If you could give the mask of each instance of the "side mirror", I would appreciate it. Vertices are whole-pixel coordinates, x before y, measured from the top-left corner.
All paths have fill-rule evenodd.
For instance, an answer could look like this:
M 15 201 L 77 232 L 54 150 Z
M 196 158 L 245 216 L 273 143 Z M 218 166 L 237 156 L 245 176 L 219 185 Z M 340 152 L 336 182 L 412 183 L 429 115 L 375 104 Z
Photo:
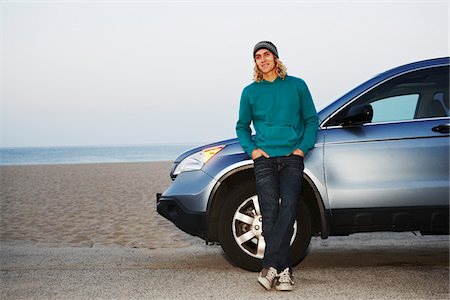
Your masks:
M 362 124 L 371 122 L 373 117 L 373 109 L 371 105 L 369 104 L 365 104 L 363 105 L 359 105 L 351 107 L 347 110 L 343 118 L 342 119 L 342 125 L 345 126 L 360 125 Z

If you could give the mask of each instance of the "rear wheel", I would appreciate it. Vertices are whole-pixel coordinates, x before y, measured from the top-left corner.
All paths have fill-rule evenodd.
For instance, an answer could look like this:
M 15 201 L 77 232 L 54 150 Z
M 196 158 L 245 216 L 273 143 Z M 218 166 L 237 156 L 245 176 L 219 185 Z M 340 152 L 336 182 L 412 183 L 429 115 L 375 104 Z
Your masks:
M 224 251 L 232 263 L 237 266 L 246 270 L 253 271 L 260 271 L 262 267 L 262 259 L 264 255 L 265 245 L 264 237 L 262 235 L 262 217 L 254 183 L 249 182 L 241 185 L 232 191 L 225 200 L 221 215 L 219 222 L 219 240 Z M 302 201 L 300 204 L 299 212 L 294 227 L 294 232 L 291 241 L 290 252 L 295 266 L 301 262 L 306 255 L 311 237 L 311 219 L 309 210 L 306 204 Z

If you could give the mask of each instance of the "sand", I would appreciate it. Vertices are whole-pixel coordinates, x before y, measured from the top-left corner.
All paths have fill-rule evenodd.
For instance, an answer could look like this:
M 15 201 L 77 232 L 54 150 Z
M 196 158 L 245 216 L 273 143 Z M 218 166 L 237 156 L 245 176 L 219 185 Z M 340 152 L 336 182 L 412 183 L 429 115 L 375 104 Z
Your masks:
M 61 165 L 13 166 L 0 166 L 1 177 L 0 208 L 1 217 L 0 224 L 1 231 L 0 241 L 22 241 L 44 246 L 92 247 L 96 245 L 116 245 L 134 248 L 180 248 L 203 242 L 176 229 L 174 225 L 157 214 L 155 194 L 164 191 L 171 183 L 169 172 L 172 162 L 152 162 L 147 163 L 83 164 Z

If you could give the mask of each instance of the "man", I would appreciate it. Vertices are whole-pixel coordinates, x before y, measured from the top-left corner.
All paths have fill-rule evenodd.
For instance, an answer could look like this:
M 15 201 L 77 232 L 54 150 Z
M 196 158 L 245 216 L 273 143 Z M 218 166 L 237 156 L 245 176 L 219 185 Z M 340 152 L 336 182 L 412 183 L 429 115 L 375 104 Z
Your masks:
M 302 79 L 286 75 L 286 69 L 278 57 L 278 51 L 273 43 L 266 41 L 262 41 L 255 45 L 253 53 L 255 63 L 253 83 L 244 88 L 240 101 L 239 118 L 236 125 L 236 131 L 239 142 L 243 148 L 254 161 L 254 170 L 256 181 L 256 189 L 263 219 L 262 227 L 266 246 L 263 261 L 263 267 L 257 281 L 269 291 L 274 284 L 277 290 L 289 291 L 293 289 L 292 262 L 289 256 L 289 248 L 299 204 L 303 172 L 303 159 L 307 152 L 314 146 L 318 127 L 318 119 L 315 107 L 307 86 Z M 252 121 L 256 134 L 253 140 L 250 125 Z

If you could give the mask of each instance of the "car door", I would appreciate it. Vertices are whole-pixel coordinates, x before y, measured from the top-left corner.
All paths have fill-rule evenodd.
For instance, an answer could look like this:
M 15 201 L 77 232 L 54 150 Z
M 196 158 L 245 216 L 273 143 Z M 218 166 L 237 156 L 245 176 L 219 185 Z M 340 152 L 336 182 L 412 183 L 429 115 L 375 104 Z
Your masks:
M 324 125 L 326 129 L 324 148 L 324 166 L 328 197 L 335 227 L 354 232 L 359 231 L 381 229 L 392 229 L 411 226 L 412 229 L 429 229 L 427 224 L 448 222 L 449 190 L 449 109 L 448 101 L 449 87 L 448 67 L 436 67 L 409 72 L 388 80 L 353 100 L 345 107 L 337 111 Z M 357 124 L 345 125 L 345 118 L 351 109 L 366 105 L 373 109 L 373 117 L 366 124 Z

